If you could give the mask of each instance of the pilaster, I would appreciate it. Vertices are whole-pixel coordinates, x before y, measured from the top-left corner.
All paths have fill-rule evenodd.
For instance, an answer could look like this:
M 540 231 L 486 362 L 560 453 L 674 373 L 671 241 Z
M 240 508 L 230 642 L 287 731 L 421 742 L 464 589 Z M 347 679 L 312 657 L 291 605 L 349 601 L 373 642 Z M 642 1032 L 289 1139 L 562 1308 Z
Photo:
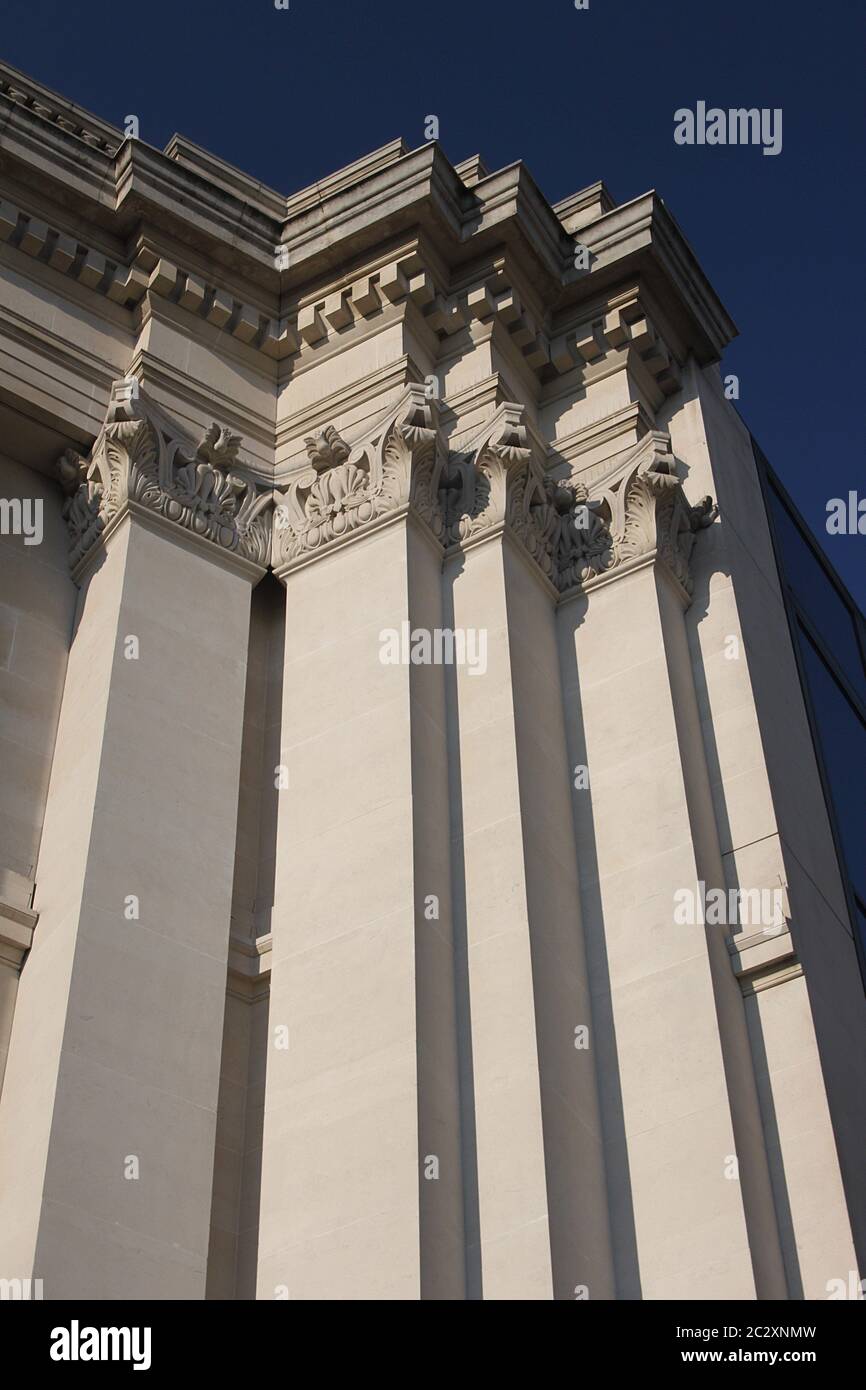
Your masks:
M 40 921 L 20 984 L 0 1125 L 0 1196 L 3 1270 L 42 1279 L 47 1298 L 202 1298 L 204 1294 L 236 820 L 250 587 L 268 559 L 269 531 L 257 525 L 259 501 L 236 465 L 239 443 L 214 426 L 196 451 L 171 432 L 169 424 L 116 382 L 108 415 L 89 461 L 65 456 L 59 467 L 66 490 L 71 564 L 81 587 L 57 736 L 34 902 Z
M 692 585 L 689 562 L 696 535 L 716 514 L 709 497 L 693 508 L 685 501 L 666 437 L 653 431 L 611 475 L 592 489 L 611 544 L 602 569 L 563 601 L 558 618 L 571 758 L 585 774 L 573 793 L 582 894 L 601 1054 L 602 1099 L 620 1298 L 785 1297 L 786 1288 L 741 999 L 729 965 L 723 932 L 697 916 L 691 925 L 676 924 L 677 893 L 724 884 L 683 618 Z
M 273 562 L 287 589 L 282 762 L 286 784 L 280 795 L 271 974 L 270 1035 L 266 1083 L 258 1286 L 260 1298 L 461 1298 L 464 1291 L 463 1208 L 455 1015 L 444 679 L 442 665 L 413 662 L 407 647 L 413 633 L 442 630 L 440 519 L 436 488 L 443 457 L 433 410 L 422 388 L 412 386 L 372 431 L 351 447 L 330 427 L 307 441 L 310 468 L 277 497 Z
M 557 588 L 578 558 L 572 523 L 574 493 L 549 481 L 531 447 L 521 407 L 506 403 L 457 457 L 444 479 L 450 548 L 445 573 L 447 601 L 456 630 L 484 633 L 487 654 L 484 672 L 456 667 L 453 715 L 459 781 L 455 791 L 455 851 L 461 867 L 476 1160 L 478 1262 L 486 1299 L 604 1298 L 612 1296 L 613 1280 L 595 1066 L 596 1049 L 582 936 L 581 913 L 568 792 L 569 773 L 555 634 Z

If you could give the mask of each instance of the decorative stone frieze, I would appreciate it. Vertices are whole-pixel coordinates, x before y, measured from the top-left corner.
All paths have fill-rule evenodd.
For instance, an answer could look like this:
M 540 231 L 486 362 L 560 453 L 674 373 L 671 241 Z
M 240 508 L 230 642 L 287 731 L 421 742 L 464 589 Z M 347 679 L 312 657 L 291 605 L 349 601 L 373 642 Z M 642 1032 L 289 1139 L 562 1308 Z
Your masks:
M 685 499 L 666 435 L 651 431 L 626 460 L 588 487 L 578 479 L 556 481 L 546 471 L 530 441 L 522 405 L 501 404 L 473 447 L 449 456 L 440 437 L 434 405 L 421 385 L 411 384 L 385 418 L 351 447 L 332 425 L 305 440 L 310 467 L 282 489 L 267 488 L 237 464 L 240 439 L 214 422 L 194 451 L 155 410 L 131 395 L 128 382 L 114 382 L 105 424 L 88 460 L 69 450 L 59 460 L 58 471 L 66 497 L 63 512 L 71 535 L 70 565 L 76 576 L 108 527 L 129 507 L 142 507 L 258 567 L 285 571 L 408 508 L 446 548 L 463 548 L 504 526 L 559 592 L 567 592 L 654 551 L 689 594 L 692 584 L 688 565 L 697 532 L 717 514 L 710 497 L 693 506 Z
M 305 441 L 311 467 L 275 496 L 273 566 L 280 571 L 348 539 L 353 534 L 409 507 L 440 540 L 445 530 L 438 499 L 438 486 L 444 458 L 435 417 L 435 408 L 421 385 L 409 385 L 398 404 L 380 425 L 350 449 L 333 426 Z
M 556 481 L 547 474 L 530 446 L 521 406 L 507 403 L 499 408 L 473 452 L 454 459 L 443 473 L 440 488 L 447 544 L 460 547 L 504 524 L 561 593 L 579 587 L 626 562 L 655 551 L 687 591 L 691 592 L 689 561 L 697 530 L 713 521 L 717 511 L 708 497 L 693 508 L 684 496 L 666 434 L 651 433 L 626 460 L 593 486 L 592 495 L 580 480 Z
M 270 559 L 272 489 L 264 487 L 237 465 L 240 438 L 214 422 L 195 450 L 174 433 L 157 412 L 131 393 L 129 382 L 114 382 L 105 423 L 88 460 L 69 450 L 59 459 L 58 470 L 67 499 L 62 509 L 71 537 L 70 564 L 75 576 L 109 527 L 130 508 L 141 507 L 264 570 Z

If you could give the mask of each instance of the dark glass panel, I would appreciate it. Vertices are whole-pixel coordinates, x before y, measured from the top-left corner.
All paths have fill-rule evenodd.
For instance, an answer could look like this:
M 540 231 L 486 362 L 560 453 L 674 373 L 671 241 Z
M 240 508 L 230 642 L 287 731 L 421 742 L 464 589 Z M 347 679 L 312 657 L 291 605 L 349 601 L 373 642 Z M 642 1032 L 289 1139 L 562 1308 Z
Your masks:
M 858 896 L 866 902 L 866 728 L 814 646 L 801 628 L 801 646 L 808 684 L 816 714 L 820 744 L 835 810 L 848 874 Z
M 853 619 L 850 611 L 801 533 L 797 524 L 774 489 L 770 486 L 769 495 L 781 556 L 781 565 L 801 607 L 857 692 L 866 702 L 866 673 L 860 653 Z
M 859 932 L 859 936 L 863 957 L 866 958 L 866 906 L 859 901 L 855 903 L 856 922 L 856 926 Z

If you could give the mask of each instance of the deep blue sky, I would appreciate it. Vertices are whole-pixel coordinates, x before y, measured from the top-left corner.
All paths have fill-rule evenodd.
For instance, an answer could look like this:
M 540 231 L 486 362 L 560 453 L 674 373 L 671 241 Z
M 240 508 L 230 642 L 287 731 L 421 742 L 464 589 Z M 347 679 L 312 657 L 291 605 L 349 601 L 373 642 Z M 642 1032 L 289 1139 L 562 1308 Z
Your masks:
M 866 221 L 864 217 L 863 0 L 590 0 L 589 11 L 577 12 L 570 0 L 292 0 L 289 11 L 276 11 L 272 0 L 142 0 L 141 4 L 110 0 L 3 0 L 2 57 L 113 123 L 137 113 L 143 139 L 161 148 L 176 130 L 287 194 L 395 137 L 422 144 L 426 114 L 438 114 L 444 150 L 454 162 L 476 152 L 494 169 L 522 157 L 551 202 L 602 177 L 619 202 L 656 187 L 672 210 L 742 334 L 726 355 L 726 368 L 740 378 L 739 409 L 860 603 L 866 608 L 866 537 L 827 537 L 824 527 L 826 499 L 853 489 L 866 496 L 862 409 L 864 393 L 863 298 Z M 680 147 L 673 142 L 673 111 L 701 100 L 709 105 L 783 108 L 783 153 L 766 158 L 758 148 Z

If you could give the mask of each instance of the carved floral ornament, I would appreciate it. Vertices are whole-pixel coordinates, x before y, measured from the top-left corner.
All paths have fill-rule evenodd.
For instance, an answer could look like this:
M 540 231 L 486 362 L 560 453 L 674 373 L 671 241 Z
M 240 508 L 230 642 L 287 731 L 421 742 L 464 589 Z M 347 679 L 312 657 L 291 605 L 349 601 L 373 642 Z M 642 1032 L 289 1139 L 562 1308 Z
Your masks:
M 713 521 L 717 511 L 708 497 L 692 508 L 684 496 L 666 434 L 650 433 L 626 459 L 593 484 L 593 496 L 580 480 L 556 481 L 546 473 L 529 444 L 520 406 L 503 405 L 472 455 L 459 459 L 443 476 L 442 491 L 448 541 L 462 545 L 499 522 L 507 526 L 561 593 L 572 590 L 633 559 L 654 552 L 669 567 L 688 593 L 692 588 L 689 561 L 697 530 Z
M 270 565 L 281 574 L 341 544 L 353 535 L 411 510 L 446 549 L 467 547 L 494 531 L 507 528 L 560 593 L 573 590 L 638 557 L 655 553 L 690 592 L 689 561 L 697 530 L 713 521 L 717 511 L 708 497 L 692 507 L 684 496 L 666 434 L 649 433 L 625 460 L 592 485 L 592 496 L 579 480 L 554 481 L 545 470 L 531 442 L 521 405 L 502 404 L 469 451 L 448 454 L 436 424 L 435 407 L 421 386 L 410 385 L 386 418 L 351 447 L 331 425 L 305 441 L 310 467 L 277 492 L 256 481 L 237 464 L 240 439 L 214 424 L 194 452 L 115 382 L 106 422 L 88 462 L 67 451 L 58 465 L 67 499 L 64 509 L 72 540 L 70 562 L 75 573 L 111 522 L 130 504 L 142 506 L 262 569 Z
M 59 460 L 58 471 L 67 499 L 62 510 L 71 536 L 70 565 L 75 574 L 114 519 L 130 508 L 140 506 L 263 569 L 270 559 L 272 489 L 261 485 L 236 465 L 241 439 L 217 424 L 210 425 L 196 451 L 178 438 L 153 409 L 145 409 L 128 382 L 114 382 L 105 422 L 89 460 L 69 450 Z
M 277 496 L 273 566 L 285 571 L 400 508 L 412 508 L 446 548 L 464 548 L 497 528 L 509 529 L 560 593 L 570 591 L 631 560 L 654 551 L 690 592 L 689 560 L 697 530 L 711 522 L 717 513 L 709 497 L 693 508 L 684 496 L 666 434 L 650 433 L 627 458 L 593 486 L 593 498 L 580 481 L 557 482 L 547 474 L 530 443 L 521 405 L 501 405 L 472 450 L 447 455 L 435 424 L 434 407 L 419 387 L 411 387 L 388 421 L 351 450 L 332 426 L 306 442 L 311 468 Z
M 351 449 L 332 426 L 305 441 L 311 467 L 275 496 L 273 564 L 275 569 L 286 567 L 348 537 L 351 533 L 410 506 L 429 527 L 440 540 L 445 529 L 438 498 L 439 481 L 445 453 L 434 418 L 434 407 L 422 387 L 413 384 L 406 391 L 390 417 Z

